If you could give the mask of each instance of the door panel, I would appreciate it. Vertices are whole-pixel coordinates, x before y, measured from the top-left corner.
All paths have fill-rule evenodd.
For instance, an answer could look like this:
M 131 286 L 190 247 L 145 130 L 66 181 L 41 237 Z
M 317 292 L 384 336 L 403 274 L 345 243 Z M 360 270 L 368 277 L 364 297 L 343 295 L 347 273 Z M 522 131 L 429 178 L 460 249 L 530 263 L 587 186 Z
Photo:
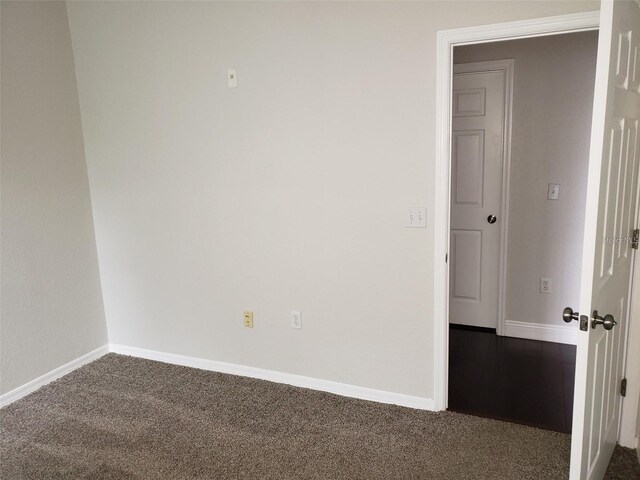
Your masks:
M 580 332 L 577 349 L 575 394 L 570 479 L 602 479 L 617 440 L 621 405 L 620 384 L 624 371 L 624 349 L 629 320 L 630 288 L 633 271 L 634 253 L 629 242 L 638 219 L 638 173 L 639 165 L 638 124 L 640 117 L 640 93 L 637 87 L 640 63 L 636 62 L 640 32 L 640 7 L 631 0 L 602 1 L 589 169 L 587 205 L 585 222 L 580 311 L 594 319 L 594 309 L 601 316 L 612 314 L 618 324 L 611 330 L 606 330 L 600 325 Z
M 502 174 L 504 150 L 506 71 L 494 68 L 488 69 L 480 64 L 454 65 L 453 95 L 452 170 L 450 257 L 450 323 L 496 328 L 498 316 L 499 259 L 501 247 Z M 488 215 L 495 215 L 498 221 L 491 225 L 487 220 Z
M 463 299 L 468 301 L 479 302 L 481 297 L 482 257 L 482 231 L 458 230 L 452 230 L 451 267 L 454 274 L 454 281 L 452 291 L 452 298 L 459 299 Z
M 484 130 L 472 131 L 454 132 L 453 137 L 453 197 L 455 205 L 459 205 L 476 206 L 481 207 L 483 202 L 484 158 Z
M 482 88 L 478 88 L 476 89 L 462 89 L 454 90 L 453 95 L 453 117 L 472 116 L 485 116 L 485 109 L 486 89 Z

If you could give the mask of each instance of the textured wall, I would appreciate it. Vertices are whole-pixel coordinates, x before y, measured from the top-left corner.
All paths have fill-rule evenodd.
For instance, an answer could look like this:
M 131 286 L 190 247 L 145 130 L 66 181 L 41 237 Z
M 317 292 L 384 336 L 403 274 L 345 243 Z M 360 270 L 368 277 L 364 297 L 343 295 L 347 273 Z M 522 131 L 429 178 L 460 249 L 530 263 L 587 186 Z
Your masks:
M 561 313 L 565 306 L 576 308 L 579 302 L 581 265 L 587 178 L 597 43 L 597 32 L 583 32 L 573 34 L 461 47 L 455 50 L 455 63 L 515 58 L 511 165 L 506 320 L 562 326 Z M 547 200 L 548 183 L 560 183 L 559 200 Z M 540 294 L 540 277 L 552 278 L 552 294 Z
M 107 320 L 111 340 L 116 343 L 260 367 L 424 397 L 432 396 L 433 335 L 433 187 L 435 140 L 435 74 L 436 32 L 440 29 L 597 9 L 595 2 L 151 2 L 69 2 L 69 7 Z M 429 229 L 404 229 L 406 207 L 427 206 Z M 242 328 L 242 309 L 255 310 L 255 329 Z M 238 68 L 238 89 L 226 89 L 226 69 Z M 302 311 L 304 329 L 290 329 L 289 311 Z
M 1 394 L 6 392 L 85 354 L 107 343 L 107 337 L 100 283 L 73 58 L 65 2 L 3 2 L 1 6 L 1 170 L 1 300 L 0 343 Z

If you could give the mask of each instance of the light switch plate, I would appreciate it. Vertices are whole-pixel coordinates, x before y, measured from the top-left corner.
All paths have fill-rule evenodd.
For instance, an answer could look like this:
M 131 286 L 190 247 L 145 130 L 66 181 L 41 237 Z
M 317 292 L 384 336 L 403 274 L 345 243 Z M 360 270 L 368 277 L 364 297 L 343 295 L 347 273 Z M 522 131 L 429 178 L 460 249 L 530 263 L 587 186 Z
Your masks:
M 237 73 L 236 69 L 228 69 L 227 76 L 228 84 L 228 88 L 237 88 L 238 84 L 237 83 Z
M 559 191 L 560 185 L 558 184 L 551 183 L 549 184 L 548 185 L 548 199 L 551 200 L 558 200 L 559 198 Z
M 407 213 L 406 226 L 408 228 L 426 228 L 426 208 L 422 207 L 413 207 L 408 209 Z

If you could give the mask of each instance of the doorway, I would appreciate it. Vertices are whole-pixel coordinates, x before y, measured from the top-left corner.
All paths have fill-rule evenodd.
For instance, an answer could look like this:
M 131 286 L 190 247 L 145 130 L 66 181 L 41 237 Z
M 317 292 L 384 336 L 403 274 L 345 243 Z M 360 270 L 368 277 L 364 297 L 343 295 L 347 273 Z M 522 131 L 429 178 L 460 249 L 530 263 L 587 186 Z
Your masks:
M 451 127 L 451 83 L 454 47 L 496 41 L 595 30 L 599 32 L 588 168 L 587 191 L 584 227 L 583 232 L 567 232 L 571 236 L 577 236 L 583 247 L 580 278 L 574 279 L 580 283 L 579 313 L 572 308 L 564 308 L 562 320 L 579 328 L 576 356 L 575 394 L 571 448 L 570 475 L 571 480 L 602 478 L 618 436 L 624 392 L 627 338 L 632 317 L 629 308 L 634 274 L 633 266 L 640 222 L 638 169 L 640 153 L 636 140 L 640 138 L 640 64 L 634 61 L 632 39 L 640 36 L 640 5 L 633 1 L 613 0 L 600 3 L 600 11 L 531 20 L 440 31 L 438 35 L 436 152 L 434 276 L 434 348 L 436 361 L 434 367 L 434 403 L 436 408 L 445 409 L 448 403 L 449 293 L 449 267 L 447 260 L 449 245 L 449 195 Z
M 582 254 L 581 238 L 554 234 L 559 231 L 583 232 L 584 225 L 591 118 L 597 49 L 597 31 L 567 34 L 454 47 L 453 59 L 449 281 L 449 409 L 570 433 L 571 429 L 576 343 L 576 328 L 561 321 L 562 308 L 579 302 L 579 284 Z

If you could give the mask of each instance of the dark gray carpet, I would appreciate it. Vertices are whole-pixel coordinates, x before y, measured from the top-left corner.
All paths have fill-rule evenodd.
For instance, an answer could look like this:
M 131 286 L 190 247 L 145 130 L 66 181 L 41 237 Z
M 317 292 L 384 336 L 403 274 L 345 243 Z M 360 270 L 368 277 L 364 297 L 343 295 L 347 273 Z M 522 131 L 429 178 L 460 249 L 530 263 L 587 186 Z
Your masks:
M 559 480 L 567 477 L 570 441 L 569 435 L 460 414 L 427 412 L 357 400 L 268 382 L 221 374 L 110 354 L 0 410 L 0 477 L 4 479 L 339 479 L 512 479 Z M 617 451 L 608 479 L 639 478 L 637 463 L 629 462 L 629 451 Z

